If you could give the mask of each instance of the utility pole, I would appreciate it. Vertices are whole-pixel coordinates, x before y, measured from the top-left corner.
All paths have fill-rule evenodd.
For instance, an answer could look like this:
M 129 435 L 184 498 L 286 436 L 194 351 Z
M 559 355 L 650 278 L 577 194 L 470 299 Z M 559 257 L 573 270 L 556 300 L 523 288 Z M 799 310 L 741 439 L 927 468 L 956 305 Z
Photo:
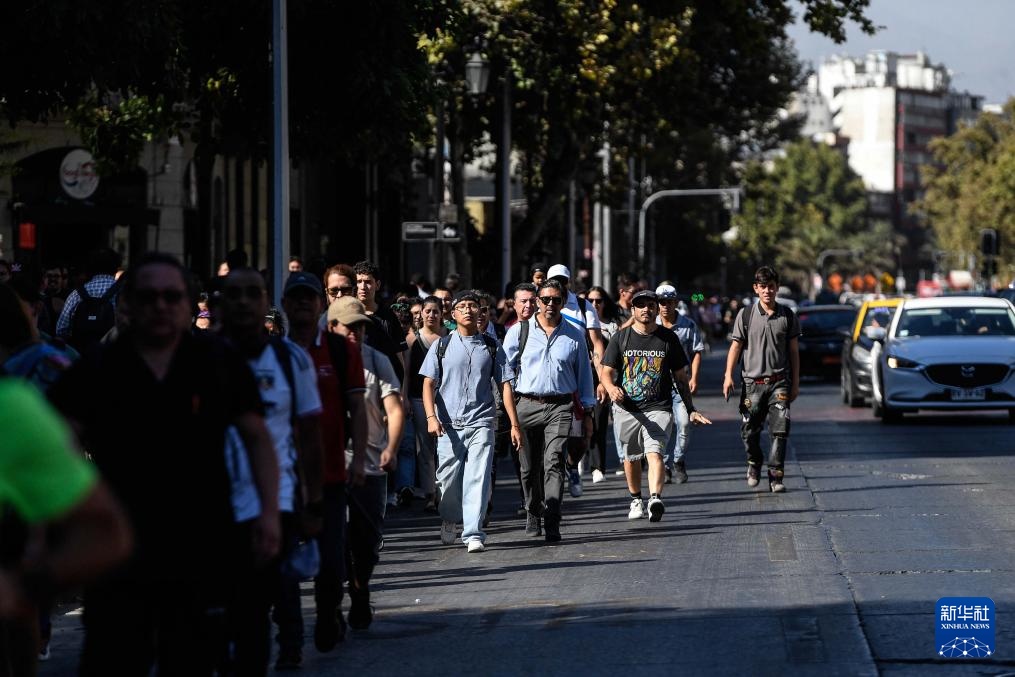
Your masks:
M 283 277 L 288 271 L 290 240 L 290 224 L 289 211 L 290 195 L 289 172 L 288 99 L 287 0 L 273 0 L 273 30 L 272 51 L 273 73 L 273 188 L 272 199 L 273 203 L 272 296 L 275 302 L 280 304 L 283 286 Z

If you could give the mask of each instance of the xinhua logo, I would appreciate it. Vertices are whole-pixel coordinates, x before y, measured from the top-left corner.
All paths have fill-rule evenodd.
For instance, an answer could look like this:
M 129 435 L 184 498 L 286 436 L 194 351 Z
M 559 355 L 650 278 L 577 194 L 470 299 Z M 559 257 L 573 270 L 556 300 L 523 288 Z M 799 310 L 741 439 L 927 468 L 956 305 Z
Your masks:
M 996 654 L 995 637 L 996 619 L 994 602 L 990 598 L 982 597 L 945 597 L 938 600 L 936 604 L 936 653 L 939 658 L 988 658 Z

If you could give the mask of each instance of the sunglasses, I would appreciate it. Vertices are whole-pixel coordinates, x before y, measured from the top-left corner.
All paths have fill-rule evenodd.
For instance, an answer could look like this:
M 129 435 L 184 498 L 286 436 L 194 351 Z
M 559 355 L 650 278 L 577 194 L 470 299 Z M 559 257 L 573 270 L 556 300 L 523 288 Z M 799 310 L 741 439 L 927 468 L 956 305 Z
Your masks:
M 600 298 L 591 298 L 591 297 L 587 299 L 588 301 L 594 304 L 599 304 L 604 303 L 604 299 Z
M 539 301 L 545 305 L 562 305 L 564 299 L 560 296 L 539 296 Z
M 339 287 L 331 287 L 327 289 L 329 296 L 337 298 L 341 295 L 346 296 L 353 294 L 355 288 L 351 286 L 343 286 Z
M 162 290 L 152 289 L 137 289 L 134 294 L 134 299 L 138 304 L 150 306 L 155 304 L 161 298 L 166 305 L 170 306 L 178 304 L 183 300 L 185 294 L 182 290 L 174 289 L 166 289 Z
M 636 308 L 644 308 L 656 305 L 656 301 L 645 299 L 639 299 L 634 301 L 632 305 Z
M 245 297 L 251 300 L 260 300 L 266 291 L 261 286 L 252 285 L 243 287 L 237 286 L 228 286 L 223 289 L 223 294 L 228 300 L 237 301 Z

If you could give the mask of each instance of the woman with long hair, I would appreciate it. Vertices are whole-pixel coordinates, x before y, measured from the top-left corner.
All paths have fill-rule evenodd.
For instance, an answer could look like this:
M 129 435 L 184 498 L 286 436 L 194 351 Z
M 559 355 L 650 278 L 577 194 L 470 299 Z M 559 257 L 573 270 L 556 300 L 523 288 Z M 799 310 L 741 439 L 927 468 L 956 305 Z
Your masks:
M 422 317 L 422 327 L 410 333 L 407 339 L 409 347 L 409 370 L 406 378 L 410 380 L 409 393 L 419 448 L 417 456 L 417 464 L 419 480 L 426 499 L 424 510 L 431 513 L 437 513 L 435 498 L 436 484 L 436 438 L 429 434 L 426 424 L 426 415 L 422 400 L 423 386 L 423 378 L 419 373 L 427 353 L 432 345 L 445 334 L 443 322 L 443 300 L 437 297 L 431 296 L 423 300 Z M 399 487 L 399 494 L 404 505 L 411 497 L 411 487 Z
M 589 457 L 594 484 L 604 480 L 607 432 L 610 415 L 610 400 L 606 399 L 595 406 L 593 413 L 593 435 L 589 447 Z M 600 319 L 604 341 L 608 342 L 618 328 L 617 308 L 611 297 L 602 286 L 592 286 L 586 294 L 586 299 L 595 309 Z

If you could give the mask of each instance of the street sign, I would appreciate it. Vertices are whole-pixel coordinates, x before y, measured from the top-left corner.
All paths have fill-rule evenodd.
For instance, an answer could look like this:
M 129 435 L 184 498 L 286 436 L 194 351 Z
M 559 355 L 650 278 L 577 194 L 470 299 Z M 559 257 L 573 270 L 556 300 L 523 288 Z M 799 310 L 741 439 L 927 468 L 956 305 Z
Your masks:
M 441 226 L 440 222 L 403 222 L 402 227 L 402 236 L 403 242 L 430 242 L 439 239 Z
M 431 222 L 402 222 L 402 236 L 403 242 L 444 242 L 449 243 L 460 242 L 461 234 L 459 226 L 453 223 Z

